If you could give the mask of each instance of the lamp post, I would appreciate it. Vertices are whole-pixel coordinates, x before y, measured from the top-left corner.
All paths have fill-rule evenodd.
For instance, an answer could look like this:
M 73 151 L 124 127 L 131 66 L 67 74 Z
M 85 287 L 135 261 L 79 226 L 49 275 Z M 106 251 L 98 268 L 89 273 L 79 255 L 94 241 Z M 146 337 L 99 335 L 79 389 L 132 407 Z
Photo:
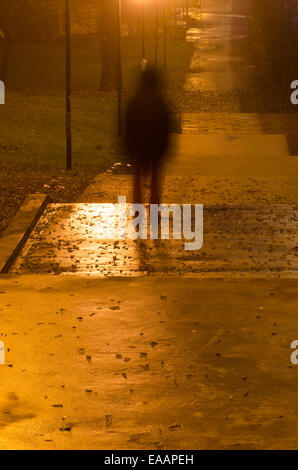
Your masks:
M 177 40 L 177 0 L 174 0 L 174 42 L 176 46 Z
M 122 133 L 122 60 L 121 41 L 122 9 L 121 0 L 117 0 L 117 89 L 118 93 L 117 98 L 118 120 L 118 135 L 120 136 Z
M 166 0 L 163 0 L 163 46 L 164 64 L 164 68 L 168 67 L 167 66 L 167 27 L 166 8 Z
M 189 23 L 189 4 L 188 0 L 185 0 L 186 2 L 185 6 L 186 10 L 186 20 L 188 26 Z
M 158 44 L 159 26 L 159 0 L 155 0 L 156 2 L 156 9 L 155 16 L 156 14 L 155 25 L 155 65 L 157 69 L 158 63 Z
M 71 95 L 72 91 L 71 86 L 71 31 L 70 8 L 70 0 L 65 0 L 65 46 L 66 68 L 66 142 L 67 164 L 67 170 L 72 170 L 72 144 L 71 121 Z
M 145 47 L 145 0 L 142 0 L 142 59 L 145 59 L 146 54 Z

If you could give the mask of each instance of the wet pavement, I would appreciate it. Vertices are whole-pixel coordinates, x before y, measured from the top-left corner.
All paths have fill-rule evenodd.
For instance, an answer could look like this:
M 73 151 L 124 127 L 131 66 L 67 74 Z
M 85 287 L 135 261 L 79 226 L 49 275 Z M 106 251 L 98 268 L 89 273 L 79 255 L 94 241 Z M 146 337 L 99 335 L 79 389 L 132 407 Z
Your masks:
M 245 62 L 239 54 L 239 44 L 247 37 L 247 18 L 243 16 L 213 14 L 203 15 L 203 22 L 201 27 L 192 28 L 188 30 L 186 40 L 194 42 L 195 48 L 194 54 L 190 66 L 190 70 L 187 75 L 184 87 L 186 91 L 215 92 L 220 91 L 224 93 L 229 92 L 234 93 L 234 99 L 231 101 L 237 100 L 237 91 L 251 81 L 249 76 L 253 74 L 251 65 Z
M 187 111 L 195 113 L 202 112 L 252 112 L 260 109 L 255 102 L 255 110 L 251 109 L 255 90 L 255 69 L 251 59 L 247 54 L 249 26 L 247 17 L 240 15 L 223 15 L 216 13 L 203 14 L 203 22 L 199 21 L 195 26 L 188 30 L 186 40 L 194 43 L 194 52 L 184 86 L 185 100 Z
M 0 449 L 7 449 L 233 449 L 296 449 L 298 436 L 297 367 L 290 364 L 291 344 L 298 336 L 297 305 L 297 280 L 202 280 L 177 278 L 87 279 L 71 276 L 17 276 L 1 276 L 0 283 L 0 319 L 5 321 L 5 329 L 1 321 L 0 337 L 6 348 L 6 366 L 0 366 Z
M 192 251 L 185 251 L 185 239 L 173 240 L 173 234 L 170 230 L 170 240 L 122 240 L 115 236 L 115 214 L 117 210 L 114 204 L 52 204 L 48 207 L 10 273 L 75 273 L 99 276 L 119 276 L 168 275 L 210 277 L 298 277 L 298 242 L 297 235 L 298 207 L 280 206 L 260 206 L 244 207 L 222 206 L 204 206 L 204 242 L 202 250 Z M 111 233 L 106 236 L 107 230 Z
M 298 140 L 297 135 L 298 113 L 274 113 L 268 114 L 267 98 L 264 94 L 264 90 L 258 90 L 257 83 L 260 79 L 256 74 L 255 68 L 251 58 L 247 52 L 250 47 L 248 18 L 243 15 L 213 13 L 204 13 L 202 23 L 189 30 L 187 34 L 187 40 L 193 42 L 195 48 L 189 71 L 187 75 L 184 88 L 186 95 L 185 101 L 187 110 L 182 116 L 181 128 L 183 133 L 203 134 L 207 133 L 223 133 L 230 135 L 247 133 L 252 135 L 257 133 L 270 134 L 282 134 L 287 136 L 292 155 L 298 155 Z M 289 101 L 290 99 L 290 83 L 289 85 Z
M 220 113 L 203 112 L 199 113 L 183 113 L 182 116 L 181 126 L 183 134 L 196 134 L 200 135 L 209 134 L 239 135 L 256 135 L 260 134 L 269 135 L 292 135 L 297 134 L 298 122 L 298 114 L 290 113 L 276 114 L 240 113 Z M 298 155 L 298 152 L 293 155 Z

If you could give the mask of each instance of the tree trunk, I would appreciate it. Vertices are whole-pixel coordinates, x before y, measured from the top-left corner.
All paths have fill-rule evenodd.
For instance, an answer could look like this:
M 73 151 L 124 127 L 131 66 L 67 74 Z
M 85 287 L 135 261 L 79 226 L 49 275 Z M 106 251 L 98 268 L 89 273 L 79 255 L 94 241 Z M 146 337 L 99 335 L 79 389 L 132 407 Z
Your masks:
M 100 33 L 101 57 L 101 80 L 100 89 L 103 91 L 110 91 L 117 88 L 117 70 L 116 66 L 117 52 L 117 40 L 116 42 L 117 35 L 117 0 L 101 0 L 100 4 L 101 6 Z
M 0 67 L 0 80 L 4 82 L 5 84 L 6 80 L 8 71 L 8 69 L 10 54 L 12 46 L 12 40 L 9 36 L 5 41 L 4 50 L 2 59 Z

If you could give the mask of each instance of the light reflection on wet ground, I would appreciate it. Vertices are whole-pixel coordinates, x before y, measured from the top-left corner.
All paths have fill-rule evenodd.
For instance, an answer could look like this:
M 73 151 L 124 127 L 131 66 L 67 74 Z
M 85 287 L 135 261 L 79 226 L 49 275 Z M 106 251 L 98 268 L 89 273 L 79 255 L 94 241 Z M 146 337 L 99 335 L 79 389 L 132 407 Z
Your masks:
M 276 113 L 266 114 L 262 112 L 258 114 L 255 113 L 258 100 L 258 96 L 254 96 L 254 106 L 252 104 L 257 78 L 254 65 L 247 53 L 248 24 L 247 17 L 240 15 L 213 13 L 207 13 L 203 15 L 203 21 L 198 23 L 196 27 L 190 28 L 187 33 L 187 41 L 194 42 L 194 52 L 189 71 L 186 78 L 184 88 L 192 103 L 200 103 L 200 106 L 189 108 L 189 112 L 182 114 L 181 130 L 183 134 L 225 133 L 230 135 L 242 133 L 253 134 L 282 134 L 287 136 L 291 155 L 298 155 L 297 130 L 297 114 Z M 251 101 L 243 99 L 251 95 Z
M 247 35 L 247 18 L 242 15 L 206 13 L 198 24 L 188 30 L 186 40 L 194 43 L 194 51 L 189 72 L 186 77 L 184 88 L 186 92 L 192 95 L 194 101 L 202 95 L 208 97 L 209 108 L 216 102 L 220 106 L 228 100 L 228 107 L 224 111 L 242 112 L 241 90 L 250 90 L 251 86 L 254 81 L 254 70 L 251 63 L 243 59 L 243 50 Z M 200 133 L 200 126 L 195 115 L 191 128 L 193 133 Z M 189 132 L 189 125 L 185 130 L 182 116 L 182 133 Z M 223 97 L 222 102 L 218 97 L 221 92 Z
M 297 235 L 298 207 L 291 208 L 287 206 L 267 206 L 248 207 L 214 206 L 204 207 L 204 247 L 198 251 L 184 251 L 184 240 L 137 241 L 113 239 L 101 239 L 103 230 L 112 225 L 115 209 L 114 204 L 50 204 L 11 271 L 15 273 L 75 273 L 100 276 L 115 276 L 170 275 L 214 277 L 236 277 L 279 276 L 296 277 L 298 272 L 298 242 Z
M 210 22 L 205 27 L 206 21 L 204 21 L 204 27 L 199 27 L 188 29 L 186 41 L 195 42 L 195 50 L 190 67 L 190 71 L 187 75 L 185 85 L 185 91 L 211 91 L 218 92 L 219 89 L 236 93 L 237 88 L 248 82 L 247 74 L 250 75 L 250 64 L 243 63 L 243 57 L 239 56 L 239 43 L 246 38 L 246 23 L 241 21 L 238 28 L 234 28 L 233 23 L 233 18 L 225 18 L 217 19 L 217 23 Z M 235 72 L 235 65 L 239 66 Z
M 203 12 L 202 14 L 203 18 L 214 17 L 232 18 L 246 18 L 246 15 L 237 14 L 227 13 L 223 13 L 217 12 L 219 13 L 213 12 Z

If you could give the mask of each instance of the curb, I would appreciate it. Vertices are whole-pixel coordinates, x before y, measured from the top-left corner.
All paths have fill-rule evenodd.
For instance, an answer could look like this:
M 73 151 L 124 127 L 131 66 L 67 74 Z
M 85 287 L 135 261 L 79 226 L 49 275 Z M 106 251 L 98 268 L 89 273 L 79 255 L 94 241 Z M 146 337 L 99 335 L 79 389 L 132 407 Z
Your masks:
M 28 196 L 9 225 L 0 239 L 0 274 L 6 274 L 17 257 L 21 249 L 22 249 L 34 228 L 47 205 L 51 200 L 50 196 L 39 193 L 37 194 L 32 194 Z

